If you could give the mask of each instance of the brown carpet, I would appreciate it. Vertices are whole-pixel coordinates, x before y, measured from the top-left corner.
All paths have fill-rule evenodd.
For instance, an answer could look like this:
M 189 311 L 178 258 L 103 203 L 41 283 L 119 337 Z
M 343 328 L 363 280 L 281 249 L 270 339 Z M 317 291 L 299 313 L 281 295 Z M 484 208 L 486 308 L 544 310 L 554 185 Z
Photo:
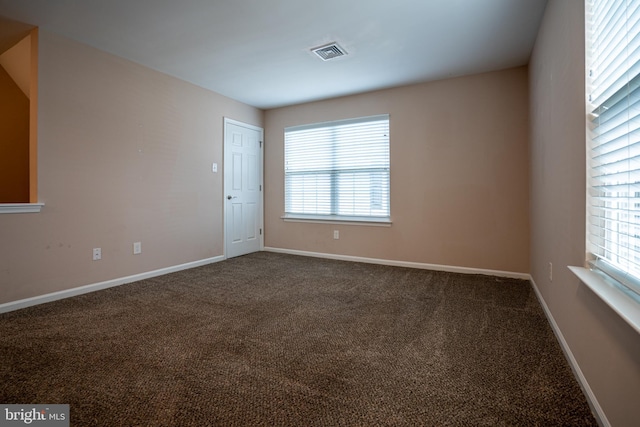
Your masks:
M 344 262 L 261 252 L 206 266 L 0 315 L 0 403 L 70 403 L 72 426 L 394 426 L 597 425 L 528 281 Z

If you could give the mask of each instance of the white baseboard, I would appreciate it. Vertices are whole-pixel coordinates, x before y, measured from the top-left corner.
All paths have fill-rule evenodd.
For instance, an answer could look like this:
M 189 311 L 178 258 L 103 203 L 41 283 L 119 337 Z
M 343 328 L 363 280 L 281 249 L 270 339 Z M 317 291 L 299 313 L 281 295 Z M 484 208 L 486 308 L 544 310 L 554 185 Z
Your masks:
M 587 400 L 599 424 L 604 427 L 610 427 L 611 425 L 588 383 L 569 347 L 562 333 L 548 307 L 533 278 L 530 281 L 537 297 L 554 332 L 569 363 L 579 384 L 587 398 Z
M 0 304 L 0 313 L 8 312 L 36 305 L 54 301 L 117 286 L 179 271 L 197 267 L 221 261 L 225 259 L 224 255 L 210 258 L 169 267 L 138 274 L 74 288 L 20 300 L 2 304 Z
M 502 277 L 530 280 L 530 275 L 526 273 L 522 273 L 483 269 L 462 267 L 434 264 L 371 258 L 343 255 L 313 252 L 279 248 L 265 247 L 264 251 L 322 258 L 384 265 L 441 271 L 457 273 L 472 274 L 481 274 Z

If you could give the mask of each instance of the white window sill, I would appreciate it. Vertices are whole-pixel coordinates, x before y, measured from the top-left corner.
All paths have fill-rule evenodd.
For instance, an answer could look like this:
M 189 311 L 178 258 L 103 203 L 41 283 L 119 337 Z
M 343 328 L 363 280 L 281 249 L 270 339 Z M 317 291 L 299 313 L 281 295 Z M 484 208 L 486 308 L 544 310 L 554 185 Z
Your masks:
M 0 214 L 23 213 L 40 213 L 44 203 L 10 203 L 6 204 L 0 204 Z
M 582 267 L 577 267 L 569 266 L 568 268 L 586 285 L 630 325 L 640 334 L 640 302 L 637 296 L 616 283 L 613 279 L 603 273 Z
M 316 215 L 293 215 L 289 214 L 281 217 L 285 222 L 296 222 L 319 223 L 335 224 L 356 225 L 375 226 L 390 227 L 392 223 L 390 218 L 353 217 L 345 216 L 331 216 L 331 217 Z

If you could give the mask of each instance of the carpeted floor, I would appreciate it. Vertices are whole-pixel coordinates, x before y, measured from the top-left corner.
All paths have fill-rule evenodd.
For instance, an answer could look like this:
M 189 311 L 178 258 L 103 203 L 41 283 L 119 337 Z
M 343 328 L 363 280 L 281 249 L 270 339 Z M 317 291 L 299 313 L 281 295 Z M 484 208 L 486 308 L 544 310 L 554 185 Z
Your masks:
M 72 426 L 469 426 L 586 426 L 597 425 L 528 281 L 354 263 L 261 252 L 206 266 L 0 315 L 0 403 L 70 403 Z

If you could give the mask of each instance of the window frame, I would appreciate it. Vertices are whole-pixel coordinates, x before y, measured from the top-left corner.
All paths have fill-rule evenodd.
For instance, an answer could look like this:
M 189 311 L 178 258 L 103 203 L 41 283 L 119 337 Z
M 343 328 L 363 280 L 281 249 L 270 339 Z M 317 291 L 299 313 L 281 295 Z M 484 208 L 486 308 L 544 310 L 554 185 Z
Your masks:
M 602 224 L 612 219 L 598 214 L 610 207 L 602 202 L 594 207 L 593 201 L 608 196 L 601 194 L 607 174 L 595 170 L 599 168 L 608 167 L 607 163 L 597 164 L 591 153 L 594 147 L 603 147 L 606 143 L 597 146 L 594 142 L 594 129 L 600 124 L 595 124 L 601 112 L 604 115 L 612 98 L 620 95 L 620 88 L 616 89 L 617 85 L 609 83 L 607 88 L 612 88 L 613 92 L 608 92 L 605 100 L 592 99 L 593 88 L 592 83 L 596 76 L 591 70 L 594 63 L 591 28 L 594 0 L 585 0 L 585 95 L 586 163 L 586 202 L 585 206 L 586 224 L 585 236 L 586 256 L 584 267 L 569 266 L 570 270 L 601 299 L 635 330 L 640 334 L 640 277 L 630 276 L 630 269 L 624 272 L 606 260 L 606 255 L 596 255 L 598 244 L 595 239 L 606 239 L 606 227 Z M 626 203 L 634 203 L 635 191 L 627 189 Z M 624 205 L 618 210 L 629 215 L 633 215 L 633 210 L 623 210 Z M 603 248 L 604 253 L 608 252 L 609 248 Z M 632 226 L 632 222 L 627 222 L 626 226 Z M 626 68 L 627 75 L 631 67 Z M 624 184 L 631 187 L 632 183 Z M 637 227 L 640 231 L 640 222 Z M 628 81 L 634 80 L 628 77 Z M 631 159 L 628 155 L 625 159 Z M 592 208 L 596 213 L 591 212 Z M 605 69 L 610 72 L 610 68 Z
M 391 194 L 390 159 L 390 114 L 381 114 L 377 115 L 307 124 L 287 127 L 284 130 L 284 148 L 283 152 L 284 164 L 284 213 L 281 217 L 284 221 L 303 222 L 374 225 L 387 226 L 391 224 Z M 366 168 L 364 168 L 349 172 L 350 168 L 323 169 L 324 174 L 330 174 L 330 185 L 331 213 L 326 214 L 318 213 L 305 213 L 288 211 L 287 207 L 289 203 L 287 198 L 291 195 L 287 189 L 287 175 L 305 174 L 299 171 L 287 172 L 287 132 L 336 128 L 341 126 L 350 125 L 364 124 L 386 120 L 386 165 L 382 168 L 378 167 L 374 169 L 386 172 L 386 180 L 383 184 L 387 189 L 386 200 L 381 203 L 387 207 L 386 215 L 366 215 L 356 214 L 352 215 L 336 213 L 336 202 L 338 195 L 336 182 L 341 174 L 356 173 L 366 173 Z M 308 171 L 308 174 L 319 173 L 320 169 L 316 171 Z

